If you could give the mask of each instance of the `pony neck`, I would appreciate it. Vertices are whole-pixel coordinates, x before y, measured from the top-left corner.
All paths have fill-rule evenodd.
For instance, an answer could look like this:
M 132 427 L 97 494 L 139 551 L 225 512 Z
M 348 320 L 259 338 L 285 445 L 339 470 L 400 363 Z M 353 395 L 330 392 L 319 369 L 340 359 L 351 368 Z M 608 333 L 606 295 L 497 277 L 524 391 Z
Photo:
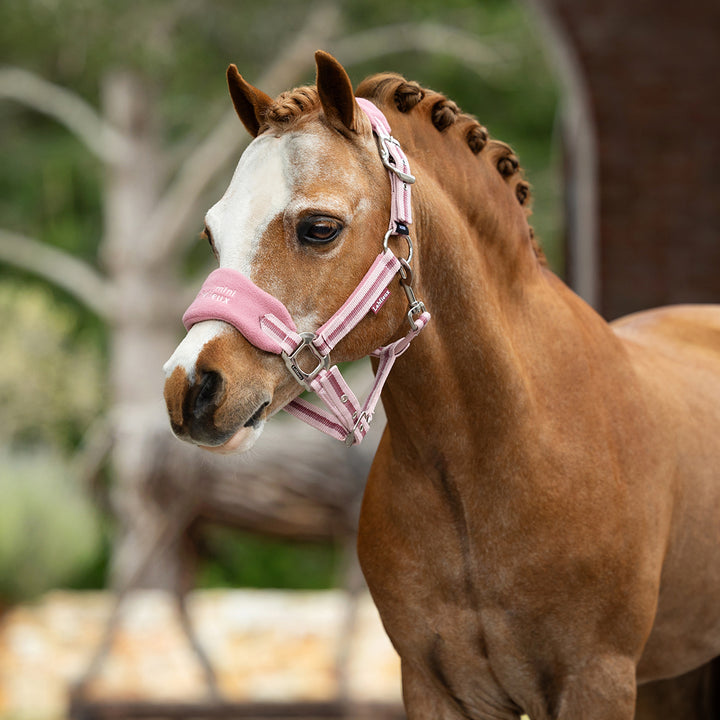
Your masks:
M 433 463 L 439 452 L 445 455 L 460 443 L 473 446 L 480 455 L 484 447 L 515 441 L 532 420 L 537 397 L 551 389 L 547 383 L 562 352 L 568 352 L 581 330 L 578 321 L 601 328 L 592 311 L 541 265 L 534 251 L 523 209 L 512 204 L 513 197 L 502 198 L 503 187 L 497 187 L 486 207 L 494 208 L 493 215 L 480 218 L 462 212 L 443 192 L 442 187 L 423 179 L 417 205 L 420 210 L 414 228 L 418 253 L 418 296 L 425 302 L 433 318 L 422 335 L 399 361 L 388 381 L 383 397 L 392 442 L 410 450 L 413 456 Z

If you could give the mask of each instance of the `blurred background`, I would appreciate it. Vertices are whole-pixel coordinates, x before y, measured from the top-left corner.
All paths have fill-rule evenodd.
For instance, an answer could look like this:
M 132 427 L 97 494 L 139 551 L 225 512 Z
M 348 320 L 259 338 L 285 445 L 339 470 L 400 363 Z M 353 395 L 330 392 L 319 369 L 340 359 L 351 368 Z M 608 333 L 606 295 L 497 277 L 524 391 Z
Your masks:
M 245 77 L 271 95 L 314 80 L 313 51 L 322 47 L 339 57 L 356 83 L 372 72 L 394 70 L 448 95 L 517 151 L 535 194 L 534 227 L 556 269 L 562 273 L 558 90 L 527 8 L 505 0 L 286 2 L 154 0 L 27 0 L 0 3 L 0 307 L 5 318 L 0 336 L 0 608 L 0 717 L 64 713 L 68 688 L 88 672 L 94 653 L 97 660 L 83 689 L 95 697 L 188 697 L 214 683 L 230 698 L 335 697 L 344 681 L 334 669 L 321 691 L 305 681 L 269 681 L 227 668 L 209 625 L 222 616 L 225 630 L 245 638 L 234 654 L 256 658 L 259 651 L 236 626 L 238 613 L 259 621 L 257 604 L 276 614 L 283 595 L 262 590 L 334 591 L 303 607 L 325 607 L 313 635 L 344 632 L 347 602 L 362 587 L 354 559 L 354 530 L 365 476 L 381 427 L 361 448 L 349 452 L 287 417 L 274 420 L 251 457 L 222 460 L 184 446 L 171 437 L 162 401 L 162 366 L 183 334 L 180 317 L 214 260 L 200 234 L 205 210 L 222 194 L 248 139 L 232 108 L 225 85 L 225 68 L 234 61 Z M 124 652 L 130 666 L 143 667 L 158 653 L 157 666 L 180 665 L 160 688 L 122 668 Z M 397 670 L 388 647 L 389 665 L 378 692 L 397 702 Z M 348 655 L 340 643 L 328 652 L 330 666 Z M 357 369 L 356 383 L 369 383 L 369 367 Z M 117 606 L 107 590 L 118 591 L 124 600 Z M 153 636 L 163 625 L 170 640 Z M 143 642 L 131 629 L 145 626 Z
M 717 128 L 717 5 L 696 0 L 677 19 L 668 0 L 626 7 L 618 0 L 422 0 L 307 2 L 232 0 L 3 0 L 0 11 L 0 349 L 0 717 L 62 717 L 73 685 L 94 698 L 197 697 L 219 690 L 223 697 L 324 699 L 347 695 L 398 702 L 397 666 L 363 590 L 354 558 L 354 531 L 364 480 L 381 427 L 361 448 L 348 451 L 290 419 L 276 418 L 250 456 L 228 460 L 208 456 L 171 438 L 162 400 L 162 365 L 183 335 L 180 316 L 212 265 L 211 253 L 199 236 L 205 211 L 223 192 L 248 139 L 229 102 L 224 69 L 233 61 L 248 80 L 271 95 L 314 80 L 313 51 L 322 47 L 340 59 L 355 83 L 371 73 L 390 69 L 446 94 L 516 150 L 533 191 L 533 226 L 554 270 L 607 317 L 665 302 L 719 299 Z M 358 367 L 355 383 L 369 383 L 369 368 Z M 293 674 L 302 656 L 312 678 Z M 368 664 L 349 646 L 372 653 Z

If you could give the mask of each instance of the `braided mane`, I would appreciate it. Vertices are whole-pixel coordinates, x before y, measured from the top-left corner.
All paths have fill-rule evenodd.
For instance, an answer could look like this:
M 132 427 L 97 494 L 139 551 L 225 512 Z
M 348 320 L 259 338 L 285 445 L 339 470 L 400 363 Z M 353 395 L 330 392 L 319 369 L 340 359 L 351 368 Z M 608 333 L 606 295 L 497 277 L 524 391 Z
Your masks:
M 454 133 L 462 136 L 470 152 L 475 155 L 487 154 L 490 162 L 508 185 L 529 218 L 531 212 L 531 197 L 529 184 L 525 179 L 517 157 L 509 145 L 489 137 L 488 130 L 471 115 L 462 112 L 456 103 L 439 93 L 425 88 L 394 73 L 381 73 L 370 77 L 361 82 L 356 91 L 356 96 L 378 101 L 379 105 L 392 106 L 405 115 L 417 108 L 425 108 L 435 130 L 441 133 Z M 316 86 L 303 86 L 281 94 L 267 111 L 260 131 L 269 128 L 281 131 L 295 129 L 306 121 L 317 116 L 321 106 Z M 546 258 L 530 227 L 530 235 L 536 255 L 542 263 L 546 265 Z

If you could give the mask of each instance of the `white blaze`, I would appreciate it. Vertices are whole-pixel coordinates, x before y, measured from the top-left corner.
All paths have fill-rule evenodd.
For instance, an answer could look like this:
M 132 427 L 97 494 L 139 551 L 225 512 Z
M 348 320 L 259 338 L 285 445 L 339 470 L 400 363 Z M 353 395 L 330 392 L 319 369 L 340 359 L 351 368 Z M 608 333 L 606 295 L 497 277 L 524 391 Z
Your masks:
M 283 212 L 291 197 L 289 184 L 285 176 L 285 159 L 288 136 L 278 138 L 271 136 L 262 136 L 251 143 L 243 154 L 225 194 L 206 214 L 206 224 L 212 234 L 220 259 L 220 266 L 235 269 L 250 277 L 253 261 L 260 241 L 271 220 Z
M 230 330 L 229 326 L 221 321 L 209 320 L 194 324 L 164 366 L 165 377 L 169 377 L 178 366 L 184 369 L 188 380 L 191 384 L 195 382 L 196 363 L 201 350 L 209 341 Z
M 252 263 L 262 237 L 272 219 L 284 211 L 290 199 L 290 188 L 284 172 L 287 141 L 285 137 L 262 136 L 253 141 L 243 153 L 230 184 L 222 198 L 206 214 L 206 224 L 212 235 L 220 260 L 220 266 L 235 269 L 251 277 Z M 177 366 L 183 367 L 190 383 L 194 383 L 196 361 L 204 346 L 219 335 L 229 330 L 229 326 L 221 321 L 208 320 L 193 326 L 165 365 L 164 370 L 168 378 Z

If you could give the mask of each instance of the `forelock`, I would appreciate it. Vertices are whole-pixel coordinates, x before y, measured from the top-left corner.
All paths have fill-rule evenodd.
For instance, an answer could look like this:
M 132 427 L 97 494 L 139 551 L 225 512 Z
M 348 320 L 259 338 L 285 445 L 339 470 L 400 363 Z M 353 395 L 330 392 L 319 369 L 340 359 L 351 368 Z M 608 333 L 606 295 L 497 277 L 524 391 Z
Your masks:
M 283 132 L 287 130 L 296 128 L 300 123 L 311 116 L 315 116 L 321 107 L 319 95 L 315 86 L 303 86 L 282 93 L 267 110 L 263 119 L 261 130 L 271 129 Z

